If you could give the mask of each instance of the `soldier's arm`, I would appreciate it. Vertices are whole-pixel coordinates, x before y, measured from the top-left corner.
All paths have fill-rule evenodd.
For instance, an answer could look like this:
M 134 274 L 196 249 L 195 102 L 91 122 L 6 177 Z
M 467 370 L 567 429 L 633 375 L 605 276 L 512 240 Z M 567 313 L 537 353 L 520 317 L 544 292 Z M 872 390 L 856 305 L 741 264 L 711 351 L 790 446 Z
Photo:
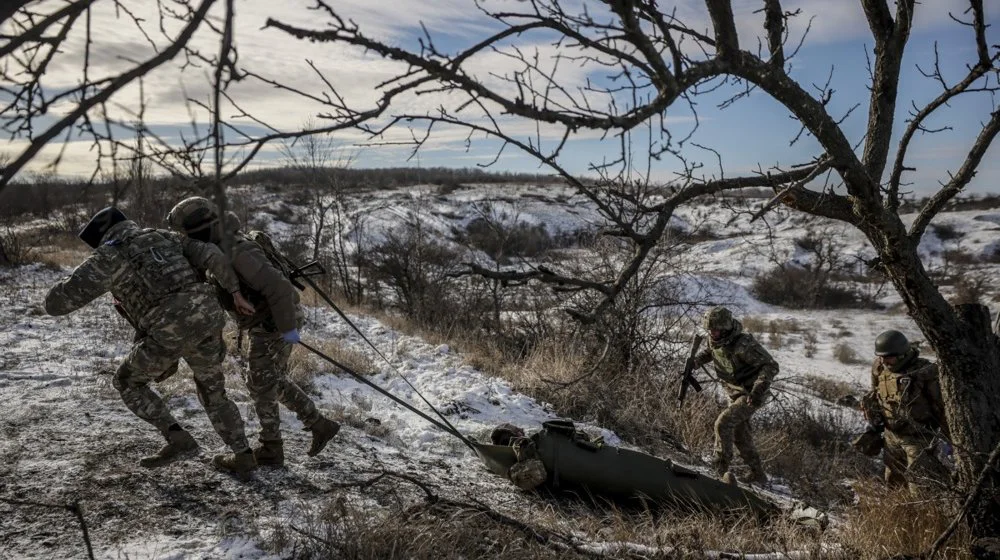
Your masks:
M 758 374 L 751 389 L 751 398 L 761 398 L 770 387 L 779 370 L 778 364 L 768 352 L 756 340 L 750 339 L 741 350 L 743 362 L 750 367 L 758 369 Z
M 928 401 L 932 410 L 932 413 L 946 438 L 951 439 L 946 416 L 943 397 L 938 376 L 938 364 L 931 364 L 915 373 L 917 377 L 921 382 L 925 397 Z
M 212 275 L 227 292 L 231 293 L 238 292 L 240 288 L 238 278 L 229 260 L 217 245 L 211 243 L 207 243 L 181 236 L 181 241 L 185 257 L 198 269 L 210 271 Z
M 712 362 L 713 358 L 712 352 L 710 348 L 705 348 L 697 353 L 694 359 L 695 367 L 700 367 L 709 363 Z
M 112 274 L 109 259 L 99 249 L 76 268 L 69 277 L 59 282 L 51 288 L 46 296 L 44 304 L 45 311 L 50 315 L 56 316 L 68 314 L 82 307 L 110 290 Z
M 295 288 L 282 272 L 271 265 L 264 253 L 255 247 L 240 251 L 233 257 L 233 267 L 238 275 L 253 289 L 263 295 L 279 332 L 287 332 L 297 328 L 296 315 L 297 308 Z

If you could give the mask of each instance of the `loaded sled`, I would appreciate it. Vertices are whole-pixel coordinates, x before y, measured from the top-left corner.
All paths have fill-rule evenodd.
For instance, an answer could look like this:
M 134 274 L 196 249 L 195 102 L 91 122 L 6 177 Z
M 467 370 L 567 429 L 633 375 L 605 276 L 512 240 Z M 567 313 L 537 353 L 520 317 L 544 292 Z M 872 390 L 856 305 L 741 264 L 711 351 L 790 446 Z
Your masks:
M 494 430 L 490 444 L 474 443 L 476 453 L 490 471 L 510 479 L 522 489 L 531 489 L 543 486 L 554 490 L 582 492 L 590 496 L 622 501 L 724 512 L 750 512 L 764 519 L 780 512 L 776 505 L 747 490 L 715 479 L 677 465 L 671 461 L 636 451 L 605 445 L 599 440 L 594 440 L 575 428 L 572 420 L 554 420 L 543 423 L 543 429 L 527 438 L 516 428 Z

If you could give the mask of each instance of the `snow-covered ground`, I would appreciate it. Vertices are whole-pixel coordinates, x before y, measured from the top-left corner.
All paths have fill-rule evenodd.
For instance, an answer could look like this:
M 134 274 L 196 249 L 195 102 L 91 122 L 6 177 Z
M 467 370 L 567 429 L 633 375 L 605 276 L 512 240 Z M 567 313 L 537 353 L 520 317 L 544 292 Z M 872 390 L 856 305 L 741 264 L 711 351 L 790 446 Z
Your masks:
M 0 497 L 15 501 L 60 504 L 80 502 L 98 558 L 267 558 L 258 545 L 276 525 L 291 525 L 324 504 L 338 484 L 364 479 L 383 470 L 418 474 L 444 496 L 474 497 L 501 510 L 522 512 L 536 506 L 532 499 L 486 471 L 463 444 L 345 374 L 323 366 L 311 383 L 317 405 L 335 417 L 350 418 L 332 446 L 317 458 L 305 457 L 310 435 L 282 408 L 288 469 L 259 471 L 248 484 L 211 470 L 207 460 L 223 447 L 202 412 L 186 369 L 161 386 L 174 412 L 204 446 L 201 457 L 155 470 L 138 468 L 137 459 L 162 445 L 156 433 L 126 410 L 110 383 L 110 374 L 129 347 L 132 332 L 104 298 L 67 317 L 46 317 L 40 305 L 49 286 L 66 273 L 34 265 L 0 271 L 0 402 L 7 403 L 0 417 Z M 845 258 L 870 258 L 872 253 L 860 235 L 836 225 L 776 213 L 768 230 L 710 204 L 683 208 L 674 219 L 677 229 L 711 231 L 713 236 L 686 249 L 681 258 L 686 265 L 669 279 L 679 290 L 732 306 L 781 363 L 783 391 L 860 422 L 857 412 L 814 398 L 802 388 L 802 378 L 815 376 L 847 383 L 860 393 L 866 385 L 873 338 L 884 329 L 897 328 L 919 341 L 919 331 L 901 310 L 890 286 L 878 300 L 887 310 L 802 311 L 770 306 L 752 298 L 752 279 L 777 263 L 809 258 L 794 241 L 813 231 L 835 240 Z M 482 438 L 498 423 L 511 422 L 531 430 L 555 415 L 548 407 L 471 367 L 451 348 L 399 333 L 369 316 L 350 317 L 393 365 L 384 362 L 328 308 L 310 308 L 304 335 L 306 342 L 330 344 L 369 356 L 377 372 L 370 379 L 413 404 L 420 400 L 398 375 L 402 374 L 463 433 Z M 368 215 L 363 243 L 371 244 L 410 215 L 443 239 L 481 215 L 545 226 L 548 233 L 579 231 L 600 224 L 594 208 L 569 188 L 494 185 L 463 188 L 440 195 L 434 187 L 366 193 L 351 210 Z M 85 556 L 79 525 L 68 510 L 0 501 L 0 558 L 75 558 Z M 1000 246 L 1000 212 L 949 212 L 938 219 L 960 234 L 943 240 L 930 228 L 921 247 L 931 269 L 947 265 L 946 251 L 958 250 L 978 256 L 993 255 Z M 278 222 L 269 211 L 281 204 L 281 196 L 254 191 L 257 211 L 252 224 L 266 227 L 279 238 L 306 228 Z M 230 391 L 248 422 L 248 434 L 257 429 L 235 357 L 230 359 Z M 596 425 L 583 427 L 602 434 L 610 445 L 620 443 L 615 434 Z M 363 507 L 380 507 L 361 492 L 351 496 Z M 843 361 L 844 345 L 859 357 L 855 364 Z M 997 264 L 976 265 L 982 274 L 997 274 Z

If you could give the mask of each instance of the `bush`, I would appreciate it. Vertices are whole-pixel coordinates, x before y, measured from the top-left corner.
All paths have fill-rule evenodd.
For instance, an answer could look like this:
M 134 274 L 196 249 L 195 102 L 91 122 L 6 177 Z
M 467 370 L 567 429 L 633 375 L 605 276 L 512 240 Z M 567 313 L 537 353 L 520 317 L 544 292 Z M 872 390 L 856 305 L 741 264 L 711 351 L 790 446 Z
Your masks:
M 756 298 L 765 303 L 793 308 L 808 309 L 871 308 L 876 307 L 873 302 L 863 297 L 855 290 L 839 286 L 818 277 L 809 270 L 791 265 L 779 265 L 762 275 L 755 278 L 752 287 L 752 291 Z
M 19 266 L 33 262 L 34 254 L 34 250 L 26 240 L 23 234 L 15 231 L 8 225 L 4 230 L 0 230 L 0 266 Z
M 514 257 L 530 258 L 535 257 L 557 246 L 543 224 L 532 225 L 522 222 L 511 224 L 490 221 L 483 218 L 478 218 L 467 224 L 465 232 L 459 235 L 458 241 L 482 251 L 499 264 L 509 264 Z
M 852 346 L 844 342 L 839 342 L 833 349 L 833 356 L 841 363 L 852 365 L 865 363 L 865 361 L 859 358 L 857 353 Z

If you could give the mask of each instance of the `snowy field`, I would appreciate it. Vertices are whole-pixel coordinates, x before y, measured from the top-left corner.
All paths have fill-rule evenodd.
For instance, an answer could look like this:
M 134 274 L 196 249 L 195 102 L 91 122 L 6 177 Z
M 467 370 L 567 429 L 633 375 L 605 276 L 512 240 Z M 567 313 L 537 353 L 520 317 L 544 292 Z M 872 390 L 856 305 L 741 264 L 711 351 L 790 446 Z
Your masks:
M 352 419 L 319 458 L 305 457 L 310 435 L 282 408 L 288 469 L 259 471 L 245 484 L 209 468 L 211 454 L 224 451 L 199 405 L 186 367 L 160 387 L 175 414 L 204 447 L 201 457 L 152 471 L 138 467 L 137 460 L 162 445 L 157 433 L 128 412 L 110 383 L 110 375 L 129 347 L 132 331 L 113 311 L 108 296 L 67 317 L 46 317 L 41 304 L 50 285 L 67 273 L 32 265 L 0 272 L 0 401 L 8 404 L 0 419 L 0 497 L 23 502 L 66 504 L 80 502 L 98 558 L 271 558 L 257 544 L 279 526 L 294 526 L 325 503 L 339 485 L 368 478 L 384 470 L 418 475 L 443 496 L 486 502 L 499 511 L 524 513 L 544 506 L 488 472 L 464 445 L 350 377 L 325 367 L 312 382 L 313 396 L 320 408 L 336 417 Z M 678 231 L 711 230 L 713 236 L 688 248 L 681 258 L 688 266 L 669 280 L 684 292 L 731 306 L 749 325 L 784 325 L 772 333 L 753 331 L 782 365 L 779 388 L 792 398 L 800 398 L 861 423 L 857 412 L 815 398 L 803 388 L 802 378 L 814 376 L 846 383 L 858 395 L 865 390 L 874 337 L 883 330 L 896 327 L 919 342 L 920 336 L 889 285 L 879 296 L 880 310 L 808 311 L 771 306 L 755 300 L 750 291 L 753 278 L 779 262 L 797 262 L 810 257 L 794 242 L 811 230 L 837 240 L 845 258 L 873 256 L 861 236 L 840 226 L 778 214 L 764 227 L 715 206 L 683 208 L 674 219 Z M 402 334 L 369 317 L 351 316 L 361 330 L 394 364 L 390 367 L 328 309 L 310 307 L 303 337 L 307 342 L 332 344 L 369 356 L 377 372 L 371 380 L 412 403 L 420 402 L 396 371 L 405 376 L 464 433 L 483 439 L 501 421 L 534 430 L 555 412 L 472 367 L 448 347 Z M 409 215 L 444 239 L 485 213 L 531 224 L 543 224 L 551 235 L 600 225 L 593 208 L 569 189 L 493 185 L 436 194 L 435 187 L 369 193 L 355 201 L 355 210 L 368 213 L 366 238 L 343 232 L 353 243 L 370 244 Z M 0 502 L 0 558 L 85 558 L 79 523 L 64 509 Z M 921 248 L 930 269 L 950 266 L 948 252 L 961 251 L 980 258 L 992 257 L 1000 248 L 1000 210 L 945 213 L 937 219 L 958 236 L 941 239 L 929 228 Z M 254 191 L 254 225 L 265 227 L 280 238 L 305 228 L 275 220 L 282 196 Z M 248 422 L 249 435 L 257 429 L 235 357 L 229 357 L 230 391 Z M 377 512 L 380 503 L 359 490 L 351 495 L 359 506 Z M 619 438 L 599 426 L 583 426 L 615 445 Z M 975 264 L 978 273 L 997 277 L 997 264 Z M 988 283 L 987 304 L 995 305 L 996 283 Z M 778 483 L 776 499 L 792 502 Z M 845 346 L 858 358 L 844 363 Z M 702 457 L 688 462 L 699 469 Z

